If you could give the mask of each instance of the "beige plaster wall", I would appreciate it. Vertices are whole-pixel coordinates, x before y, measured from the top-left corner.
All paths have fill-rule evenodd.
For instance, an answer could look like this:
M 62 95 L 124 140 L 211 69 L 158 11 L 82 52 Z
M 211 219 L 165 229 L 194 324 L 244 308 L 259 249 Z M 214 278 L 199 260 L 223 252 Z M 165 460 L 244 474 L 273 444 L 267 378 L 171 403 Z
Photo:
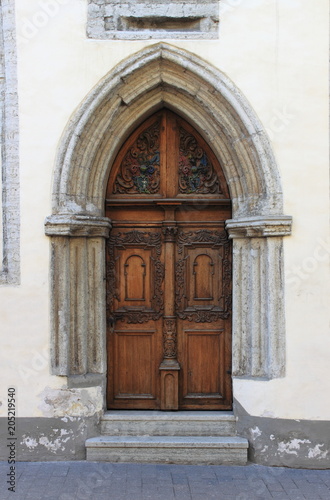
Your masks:
M 271 381 L 234 380 L 234 396 L 251 415 L 301 419 L 329 419 L 330 345 L 329 325 L 330 275 L 328 129 L 328 2 L 303 0 L 223 0 L 220 12 L 220 40 L 198 41 L 167 41 L 194 53 L 217 67 L 229 76 L 248 99 L 268 131 L 281 174 L 284 194 L 284 213 L 294 217 L 293 234 L 285 239 L 286 305 L 287 331 L 287 374 L 285 378 Z M 88 40 L 85 35 L 87 0 L 28 0 L 16 0 L 18 46 L 18 85 L 20 113 L 21 225 L 21 285 L 17 287 L 0 287 L 0 307 L 2 347 L 0 357 L 1 374 L 0 415 L 5 415 L 4 388 L 14 385 L 18 388 L 19 416 L 48 416 L 45 400 L 48 395 L 54 399 L 54 390 L 65 386 L 65 379 L 50 376 L 48 358 L 50 332 L 49 315 L 49 240 L 44 234 L 44 218 L 51 213 L 52 175 L 56 152 L 62 132 L 75 109 L 95 84 L 121 60 L 154 41 L 104 41 Z M 102 403 L 102 395 L 93 389 L 89 389 L 96 410 Z

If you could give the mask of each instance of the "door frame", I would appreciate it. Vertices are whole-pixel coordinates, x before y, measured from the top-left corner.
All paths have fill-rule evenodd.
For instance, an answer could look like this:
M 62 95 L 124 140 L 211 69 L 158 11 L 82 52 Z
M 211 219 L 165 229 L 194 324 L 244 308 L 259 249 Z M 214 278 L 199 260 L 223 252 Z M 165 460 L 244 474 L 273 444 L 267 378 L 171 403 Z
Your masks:
M 104 240 L 108 237 L 112 222 L 103 217 L 104 191 L 113 159 L 121 144 L 139 123 L 165 103 L 169 107 L 194 124 L 221 160 L 233 203 L 233 218 L 227 222 L 227 228 L 233 241 L 233 375 L 271 379 L 285 376 L 285 321 L 284 317 L 283 236 L 291 234 L 291 217 L 283 215 L 281 182 L 278 169 L 265 131 L 250 105 L 233 83 L 223 73 L 195 55 L 171 45 L 160 43 L 145 48 L 114 68 L 86 97 L 68 125 L 61 140 L 54 171 L 52 215 L 46 219 L 45 232 L 51 239 L 51 374 L 67 376 L 69 386 L 104 386 L 106 369 L 105 338 Z
M 122 145 L 115 160 L 107 183 L 106 198 L 106 216 L 113 221 L 106 254 L 108 375 L 107 380 L 107 407 L 115 409 L 208 410 L 227 410 L 232 408 L 231 351 L 232 246 L 224 227 L 232 212 L 229 191 L 220 163 L 208 145 L 193 126 L 164 106 L 137 127 Z M 127 277 L 130 271 L 139 274 L 142 260 L 143 264 L 145 281 L 134 280 L 140 299 L 127 296 Z M 198 291 L 193 277 L 201 265 L 204 275 L 212 279 L 209 283 Z M 136 266 L 127 267 L 125 259 L 130 255 L 137 257 Z M 195 258 L 207 255 L 207 264 L 193 264 Z

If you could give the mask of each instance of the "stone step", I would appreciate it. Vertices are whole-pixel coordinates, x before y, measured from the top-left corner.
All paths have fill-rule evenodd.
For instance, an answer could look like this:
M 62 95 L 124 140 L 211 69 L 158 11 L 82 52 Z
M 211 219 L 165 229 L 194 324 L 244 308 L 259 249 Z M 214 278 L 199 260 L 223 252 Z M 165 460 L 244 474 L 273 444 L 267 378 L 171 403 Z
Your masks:
M 208 411 L 209 412 L 189 411 L 167 412 L 159 411 L 141 411 L 118 410 L 105 413 L 101 420 L 101 435 L 118 436 L 124 435 L 127 436 L 196 436 L 235 436 L 235 431 L 236 419 L 232 412 Z
M 208 464 L 212 465 L 245 465 L 247 461 L 248 440 L 238 437 L 207 437 L 195 436 L 193 437 L 181 436 L 100 436 L 99 437 L 91 438 L 86 441 L 87 460 L 92 461 L 122 462 L 187 464 L 204 465 Z

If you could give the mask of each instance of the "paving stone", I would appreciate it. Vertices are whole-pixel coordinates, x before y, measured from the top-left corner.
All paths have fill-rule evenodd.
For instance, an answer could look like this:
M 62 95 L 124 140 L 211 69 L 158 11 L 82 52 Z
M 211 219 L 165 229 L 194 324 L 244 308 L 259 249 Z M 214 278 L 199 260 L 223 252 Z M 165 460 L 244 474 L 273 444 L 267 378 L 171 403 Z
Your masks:
M 279 478 L 279 481 L 285 491 L 286 490 L 297 489 L 297 485 L 294 482 L 294 481 L 288 478 L 283 479 Z
M 54 477 L 63 477 L 67 476 L 68 472 L 68 469 L 63 469 L 65 470 L 55 470 L 52 475 Z
M 16 495 L 14 497 L 15 500 L 25 500 L 26 498 L 26 493 L 24 493 L 18 494 L 17 492 L 15 493 L 8 492 L 12 494 L 3 498 L 6 499 L 4 500 L 13 498 L 12 495 Z M 1 500 L 2 500 L 2 498 L 0 495 Z
M 111 495 L 111 500 L 271 500 L 275 498 L 282 500 L 330 500 L 330 471 L 301 470 L 273 468 L 262 466 L 249 465 L 245 467 L 227 466 L 193 466 L 124 464 L 73 462 L 49 463 L 19 463 L 17 469 L 17 482 L 15 495 L 7 491 L 6 478 L 7 463 L 0 462 L 0 500 L 77 500 L 88 498 L 95 500 L 105 500 Z
M 41 500 L 44 495 L 43 493 L 32 491 L 34 492 L 28 492 L 26 495 L 26 500 Z
M 322 494 L 322 493 L 318 496 L 320 496 L 320 499 L 325 500 L 329 500 L 330 496 L 329 498 L 329 492 L 325 493 L 327 494 Z
M 284 490 L 283 486 L 279 483 L 274 482 L 276 483 L 267 484 L 267 488 L 272 492 L 283 492 Z
M 321 476 L 315 475 L 316 476 L 307 477 L 306 479 L 308 483 L 315 484 L 323 484 L 323 481 Z
M 172 481 L 174 485 L 187 485 L 188 483 L 188 479 L 186 477 L 180 478 L 173 477 L 173 480 Z
M 306 500 L 307 497 L 304 496 L 303 493 L 300 492 L 296 490 L 288 490 L 287 493 L 290 499 L 291 500 Z
M 133 487 L 142 486 L 142 485 L 144 481 L 142 478 L 134 478 L 128 477 L 127 480 L 126 484 L 127 488 Z M 164 482 L 164 480 L 162 479 L 158 482 Z

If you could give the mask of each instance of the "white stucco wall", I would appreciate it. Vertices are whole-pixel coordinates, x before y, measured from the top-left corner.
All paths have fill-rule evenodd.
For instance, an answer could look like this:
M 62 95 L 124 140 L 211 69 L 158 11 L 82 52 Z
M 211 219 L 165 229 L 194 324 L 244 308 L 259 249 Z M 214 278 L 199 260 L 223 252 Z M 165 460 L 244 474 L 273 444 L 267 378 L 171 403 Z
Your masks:
M 223 0 L 221 10 L 220 39 L 205 41 L 167 41 L 194 53 L 217 67 L 229 76 L 248 99 L 268 131 L 281 174 L 284 194 L 284 213 L 293 216 L 293 235 L 284 239 L 286 281 L 287 359 L 287 374 L 285 378 L 269 381 L 234 380 L 234 396 L 251 415 L 299 419 L 330 420 L 330 362 L 329 308 L 330 300 L 330 271 L 328 131 L 328 1 L 311 2 L 306 0 Z M 20 114 L 21 228 L 21 285 L 16 287 L 0 287 L 0 307 L 2 346 L 0 357 L 0 375 L 2 382 L 0 415 L 5 415 L 5 388 L 13 385 L 17 387 L 19 416 L 48 416 L 44 402 L 45 394 L 63 386 L 65 379 L 49 375 L 48 359 L 50 332 L 49 307 L 49 240 L 44 234 L 44 218 L 51 213 L 52 176 L 56 152 L 62 132 L 75 109 L 95 84 L 122 59 L 156 41 L 99 41 L 86 39 L 85 31 L 87 12 L 87 0 L 28 0 L 16 0 L 18 46 L 18 86 Z M 102 396 L 90 388 L 91 397 L 101 403 Z

